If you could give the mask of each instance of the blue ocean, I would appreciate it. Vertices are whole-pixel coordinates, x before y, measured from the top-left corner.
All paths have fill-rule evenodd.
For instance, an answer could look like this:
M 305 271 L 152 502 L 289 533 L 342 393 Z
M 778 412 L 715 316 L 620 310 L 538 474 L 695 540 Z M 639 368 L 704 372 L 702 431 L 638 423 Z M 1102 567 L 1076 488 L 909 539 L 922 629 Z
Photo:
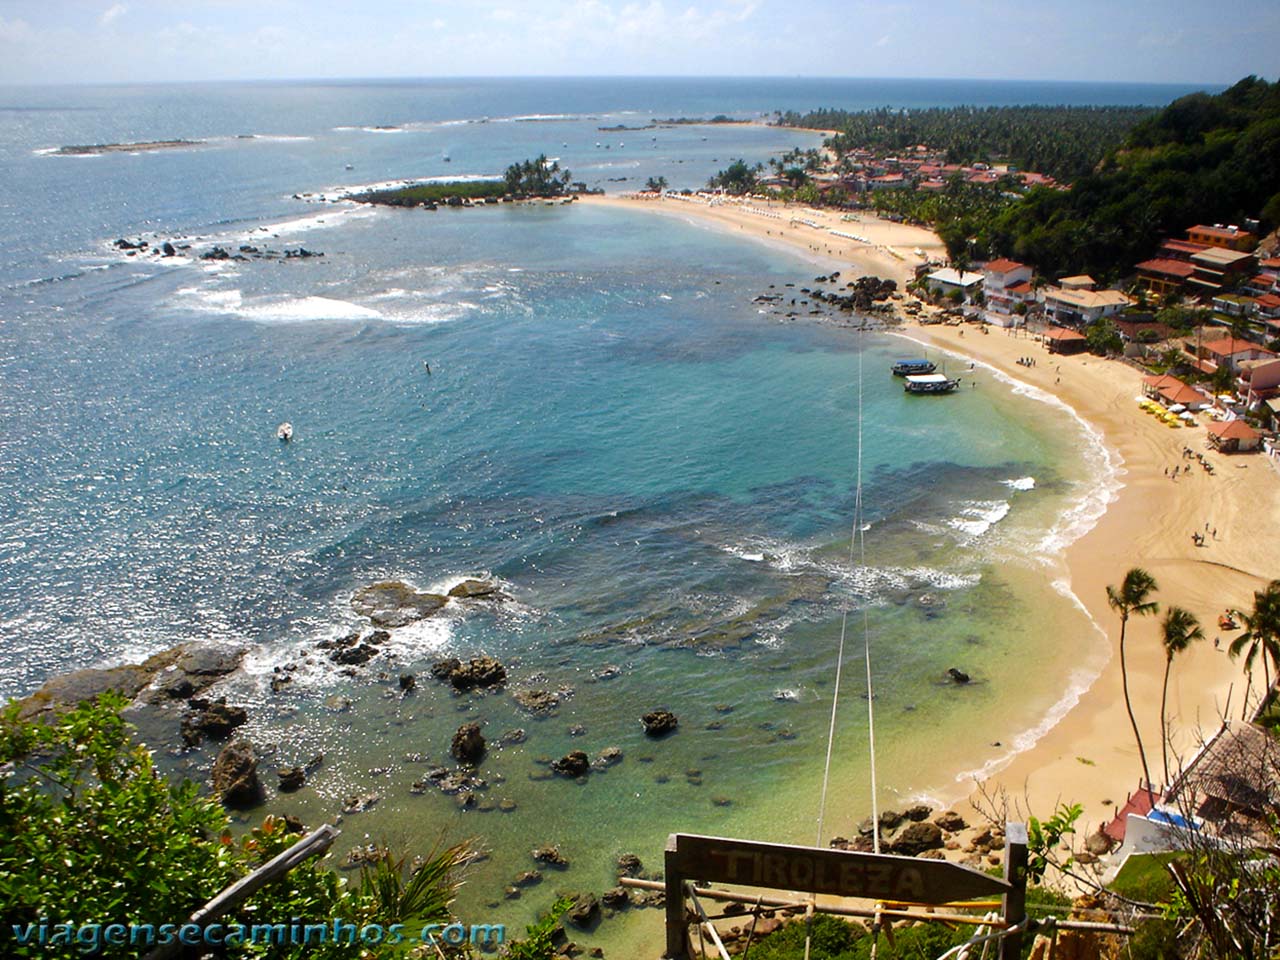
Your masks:
M 808 283 L 818 268 L 790 255 L 677 219 L 584 204 L 428 211 L 362 207 L 335 200 L 349 188 L 405 178 L 497 176 L 507 164 L 545 153 L 590 186 L 621 192 L 663 175 L 673 187 L 698 187 L 733 158 L 761 161 L 819 136 L 767 126 L 692 125 L 619 131 L 657 118 L 726 115 L 754 121 L 784 109 L 1020 103 L 1166 103 L 1189 90 L 1170 86 L 847 80 L 536 79 L 0 89 L 0 489 L 0 695 L 24 696 L 55 672 L 132 661 L 185 640 L 210 638 L 250 647 L 247 670 L 225 693 L 248 706 L 268 770 L 325 756 L 303 791 L 267 803 L 315 822 L 337 816 L 350 795 L 376 794 L 373 809 L 343 819 L 346 846 L 375 837 L 413 846 L 474 835 L 487 849 L 459 905 L 468 918 L 525 923 L 561 889 L 606 889 L 617 854 L 635 851 L 655 870 L 666 834 L 679 829 L 813 843 L 841 618 L 853 612 L 823 844 L 869 812 L 862 615 L 872 653 L 881 801 L 952 797 L 1051 724 L 1093 674 L 1106 649 L 1064 584 L 1057 554 L 1103 510 L 1115 472 L 1094 434 L 1063 407 L 956 357 L 937 359 L 976 385 L 947 398 L 906 397 L 888 366 L 919 349 L 899 337 L 782 320 L 751 301 L 771 284 Z M 510 599 L 453 611 L 394 632 L 383 656 L 360 670 L 338 671 L 314 646 L 359 626 L 348 601 L 360 586 L 386 578 L 442 589 L 470 575 L 496 579 Z M 487 737 L 520 726 L 525 741 L 489 752 L 483 803 L 465 810 L 441 792 L 412 790 L 465 719 L 483 723 Z M 454 696 L 428 676 L 436 658 L 496 655 L 517 687 L 551 687 L 564 696 L 553 716 L 528 717 L 506 695 Z M 559 843 L 571 867 L 512 901 L 502 892 L 540 842 Z M 548 758 L 617 746 L 624 760 L 577 783 L 545 776 Z M 867 569 L 847 563 L 857 486 L 859 416 Z M 200 142 L 174 150 L 57 155 L 58 147 L 180 139 Z M 208 261 L 193 255 L 213 247 L 308 251 L 324 256 Z M 659 743 L 645 739 L 637 718 L 658 706 L 680 715 L 679 733 Z M 628 943 L 657 921 L 638 912 L 607 922 L 598 942 Z M 199 750 L 164 757 L 173 769 L 203 779 L 212 756 Z M 178 245 L 176 258 L 114 247 L 141 238 Z M 297 679 L 275 694 L 267 681 L 285 664 Z M 953 665 L 975 678 L 963 688 L 944 679 Z M 397 676 L 419 674 L 414 695 L 401 696 Z

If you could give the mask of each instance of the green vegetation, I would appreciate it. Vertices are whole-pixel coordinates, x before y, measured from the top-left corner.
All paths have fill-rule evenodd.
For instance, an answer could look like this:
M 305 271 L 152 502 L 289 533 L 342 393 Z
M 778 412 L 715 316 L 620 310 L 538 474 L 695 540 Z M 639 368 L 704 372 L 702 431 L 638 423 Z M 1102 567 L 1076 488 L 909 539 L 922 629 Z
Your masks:
M 895 930 L 893 944 L 881 933 L 876 956 L 882 960 L 924 960 L 935 957 L 972 936 L 972 928 L 950 930 L 940 925 L 929 924 Z M 852 923 L 824 914 L 815 914 L 812 924 L 811 960 L 869 960 L 874 940 L 861 925 Z M 749 956 L 755 960 L 801 960 L 805 955 L 806 924 L 802 919 L 787 924 L 752 947 Z
M 106 925 L 179 924 L 220 891 L 292 845 L 298 828 L 272 816 L 237 843 L 221 806 L 199 795 L 194 783 L 169 784 L 154 768 L 149 751 L 132 741 L 130 728 L 118 714 L 126 701 L 112 694 L 45 722 L 19 720 L 17 703 L 0 712 L 0 956 L 66 958 L 82 956 L 99 944 L 18 942 L 14 933 L 48 921 L 52 938 L 59 923 L 73 923 L 106 941 Z M 379 847 L 357 884 L 350 886 L 322 862 L 310 859 L 262 889 L 222 920 L 228 931 L 233 924 L 330 923 L 334 917 L 356 925 L 448 923 L 468 845 L 437 848 L 412 865 Z M 224 955 L 320 960 L 371 955 L 366 946 L 346 943 L 237 945 L 229 935 Z M 404 953 L 400 947 L 384 946 L 377 955 Z M 141 946 L 112 954 L 134 956 L 146 950 Z
M 1128 273 L 1134 264 L 1150 256 L 1162 237 L 1179 234 L 1193 223 L 1234 222 L 1260 214 L 1266 229 L 1280 224 L 1280 85 L 1250 76 L 1219 95 L 1195 94 L 1183 98 L 1134 127 L 1124 145 L 1107 156 L 1097 172 L 1079 178 L 1068 192 L 1039 188 L 974 231 L 975 246 L 983 255 L 1006 255 L 1035 264 L 1043 272 L 1055 275 L 1086 273 L 1109 280 Z
M 561 170 L 557 161 L 549 161 L 545 155 L 540 155 L 536 158 L 513 164 L 504 172 L 504 179 L 507 192 L 518 197 L 549 197 L 562 195 L 566 192 L 572 178 L 569 170 Z
M 970 261 L 970 238 L 982 232 L 985 225 L 1019 201 L 1003 184 L 969 184 L 955 176 L 944 191 L 924 191 L 901 189 L 871 191 L 865 201 L 879 214 L 898 216 L 909 222 L 932 225 L 947 248 L 949 258 L 954 262 Z
M 779 121 L 784 125 L 840 131 L 827 143 L 839 157 L 861 147 L 883 153 L 901 151 L 922 144 L 945 153 L 948 163 L 1001 162 L 1068 181 L 1091 172 L 1101 159 L 1121 143 L 1132 128 L 1154 112 L 1151 108 L 1131 106 L 1022 106 L 982 107 L 965 106 L 916 110 L 882 108 L 870 111 L 817 110 L 803 115 L 792 112 L 782 113 Z
M 741 159 L 731 161 L 728 168 L 722 170 L 709 180 L 708 184 L 711 189 L 722 189 L 731 194 L 740 195 L 752 192 L 756 189 L 760 173 L 763 168 L 763 164 L 749 165 Z
M 1179 857 L 1174 853 L 1152 853 L 1148 854 L 1133 854 L 1128 858 L 1110 886 L 1111 890 L 1124 897 L 1146 903 L 1167 902 L 1175 890 L 1167 865 Z
M 469 200 L 481 200 L 491 197 L 500 198 L 508 192 L 506 183 L 502 181 L 451 181 L 425 183 L 387 190 L 373 191 L 354 195 L 350 198 L 358 202 L 397 206 L 413 206 L 445 202 L 454 197 Z

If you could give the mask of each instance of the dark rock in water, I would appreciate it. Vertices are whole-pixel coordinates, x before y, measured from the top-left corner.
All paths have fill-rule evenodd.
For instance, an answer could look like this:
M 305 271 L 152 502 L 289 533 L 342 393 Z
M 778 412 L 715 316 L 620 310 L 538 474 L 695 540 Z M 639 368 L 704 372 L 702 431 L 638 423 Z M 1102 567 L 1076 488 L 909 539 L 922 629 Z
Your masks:
M 659 709 L 646 714 L 641 719 L 645 733 L 652 737 L 662 737 L 672 732 L 678 727 L 678 719 L 674 713 L 664 709 Z
M 380 801 L 381 797 L 375 793 L 360 794 L 352 795 L 344 799 L 343 814 L 352 814 L 368 811 Z
M 891 851 L 897 855 L 916 856 L 928 850 L 939 849 L 944 845 L 942 830 L 935 823 L 919 822 L 908 825 L 891 845 Z
M 213 702 L 197 699 L 190 700 L 191 710 L 181 721 L 181 734 L 188 746 L 194 746 L 200 743 L 205 735 L 218 739 L 224 739 L 230 735 L 234 729 L 247 722 L 248 716 L 246 709 L 235 706 L 228 706 L 225 697 Z
M 624 853 L 618 857 L 616 865 L 620 873 L 624 875 L 633 877 L 639 874 L 643 868 L 642 860 L 636 855 L 632 853 Z
M 600 751 L 593 763 L 593 767 L 598 769 L 614 765 L 623 761 L 623 753 L 620 748 L 612 746 L 607 747 Z
M 389 628 L 399 627 L 433 615 L 447 602 L 447 598 L 441 595 L 419 591 L 400 581 L 383 581 L 358 589 L 351 599 L 351 605 L 356 612 L 367 617 L 378 627 Z
M 630 905 L 630 897 L 626 888 L 621 886 L 617 886 L 602 894 L 601 900 L 604 905 L 615 909 L 628 906 Z
M 466 579 L 449 590 L 447 596 L 454 598 L 466 599 L 489 598 L 500 598 L 497 585 L 491 582 L 474 579 Z
M 925 804 L 919 804 L 909 807 L 902 812 L 905 819 L 915 822 L 919 822 L 927 819 L 932 812 L 932 808 Z
M 498 807 L 499 811 L 505 813 L 510 813 L 515 811 L 518 807 L 517 801 L 507 798 L 499 800 Z
M 524 742 L 527 738 L 526 731 L 522 728 L 517 728 L 504 732 L 499 741 L 501 745 L 517 745 Z
M 177 252 L 171 242 L 165 241 L 162 247 L 163 256 L 169 257 L 176 256 Z
M 468 723 L 460 726 L 454 735 L 451 747 L 451 755 L 461 763 L 476 765 L 484 755 L 487 743 L 481 733 L 479 725 L 474 723 Z
M 460 809 L 466 810 L 476 807 L 478 800 L 476 794 L 470 791 L 463 791 L 455 796 L 455 806 Z
M 560 703 L 561 697 L 558 692 L 542 688 L 532 688 L 516 691 L 512 696 L 516 703 L 528 712 L 536 714 L 544 714 L 551 713 Z
M 210 250 L 200 256 L 200 260 L 223 261 L 231 259 L 231 254 L 227 251 L 219 246 L 215 246 Z
M 461 666 L 461 661 L 456 658 L 448 658 L 436 662 L 432 665 L 431 670 L 432 676 L 436 679 L 442 681 L 447 681 L 453 672 Z
M 565 922 L 581 929 L 589 928 L 593 923 L 599 920 L 600 914 L 600 905 L 594 894 L 588 893 L 582 893 L 574 897 L 573 904 L 563 915 Z
M 556 845 L 546 844 L 535 848 L 530 854 L 536 862 L 558 867 L 565 868 L 569 867 L 569 861 L 560 852 Z
M 401 674 L 398 679 L 399 688 L 404 692 L 408 692 L 414 690 L 416 686 L 416 678 L 414 674 L 409 673 L 407 674 Z
M 945 831 L 954 832 L 965 829 L 967 824 L 960 814 L 952 810 L 948 810 L 934 818 L 933 823 Z
M 958 669 L 953 667 L 948 669 L 947 676 L 957 684 L 965 684 L 969 683 L 971 679 L 969 675 Z
M 567 732 L 570 737 L 577 737 L 584 736 L 587 732 L 586 727 L 580 724 L 574 724 L 568 728 Z
M 880 813 L 879 818 L 879 823 L 882 830 L 893 830 L 902 822 L 903 816 L 896 811 L 890 810 L 885 810 Z
M 225 746 L 215 760 L 212 771 L 212 783 L 214 795 L 227 807 L 238 808 L 253 806 L 262 798 L 262 786 L 257 774 L 258 758 L 253 746 L 246 740 L 239 740 Z
M 356 646 L 339 649 L 330 654 L 329 659 L 336 664 L 345 665 L 360 665 L 366 663 L 380 652 L 378 648 L 367 643 L 361 643 Z
M 551 763 L 551 770 L 563 776 L 574 778 L 585 775 L 591 767 L 587 754 L 581 750 L 576 750 Z
M 466 690 L 481 687 L 495 687 L 504 684 L 506 679 L 506 669 L 497 659 L 486 656 L 480 656 L 472 659 L 453 670 L 448 678 L 455 689 Z
M 142 241 L 132 242 L 124 238 L 120 238 L 115 241 L 113 245 L 116 249 L 125 250 L 136 250 L 145 249 L 148 245 L 146 241 Z
M 535 885 L 541 882 L 543 878 L 542 873 L 536 869 L 526 871 L 517 876 L 513 882 L 514 885 L 523 887 Z
M 280 792 L 292 792 L 301 788 L 305 783 L 305 770 L 301 767 L 295 766 L 290 768 L 284 768 L 277 771 Z
M 316 645 L 316 649 L 331 650 L 337 650 L 356 646 L 360 640 L 360 633 L 356 630 L 340 637 L 332 638 L 320 641 Z

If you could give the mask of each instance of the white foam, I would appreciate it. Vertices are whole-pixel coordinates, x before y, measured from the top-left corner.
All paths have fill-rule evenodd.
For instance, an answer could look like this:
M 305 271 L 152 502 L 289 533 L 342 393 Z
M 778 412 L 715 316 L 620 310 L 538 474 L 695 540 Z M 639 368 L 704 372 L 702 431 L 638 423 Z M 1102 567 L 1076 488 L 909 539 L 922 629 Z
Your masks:
M 265 297 L 246 300 L 239 289 L 207 289 L 188 287 L 176 291 L 187 307 L 204 312 L 230 314 L 255 322 L 268 323 L 295 323 L 324 320 L 382 320 L 384 315 L 376 310 L 346 301 L 320 296 L 308 296 L 299 298 Z
M 1012 505 L 1007 501 L 969 501 L 962 508 L 959 516 L 948 520 L 948 525 L 953 529 L 958 530 L 970 537 L 978 537 L 983 535 L 993 526 L 1008 515 Z
M 1035 488 L 1035 481 L 1034 477 L 1025 477 L 1014 479 L 1007 479 L 1000 482 L 1016 491 L 1027 491 Z

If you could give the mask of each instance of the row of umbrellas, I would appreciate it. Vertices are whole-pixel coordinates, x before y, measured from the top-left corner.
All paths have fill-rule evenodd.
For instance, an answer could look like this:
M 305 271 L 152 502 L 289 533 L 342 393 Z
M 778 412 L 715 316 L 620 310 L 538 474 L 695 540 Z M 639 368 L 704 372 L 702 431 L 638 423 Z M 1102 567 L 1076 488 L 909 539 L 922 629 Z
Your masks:
M 1164 422 L 1171 427 L 1180 427 L 1184 425 L 1193 425 L 1197 422 L 1193 414 L 1182 404 L 1174 404 L 1166 408 L 1163 404 L 1148 397 L 1135 397 L 1136 402 L 1145 410 Z

